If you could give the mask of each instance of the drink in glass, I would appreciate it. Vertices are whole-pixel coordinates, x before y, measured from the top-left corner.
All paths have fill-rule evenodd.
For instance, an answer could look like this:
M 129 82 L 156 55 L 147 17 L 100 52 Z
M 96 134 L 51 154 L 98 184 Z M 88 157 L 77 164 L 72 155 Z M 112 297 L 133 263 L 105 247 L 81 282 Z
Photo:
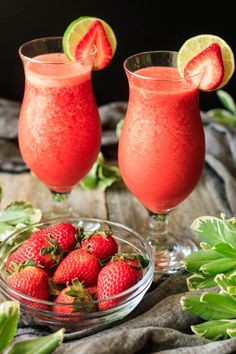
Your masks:
M 54 192 L 67 194 L 87 173 L 95 161 L 100 148 L 101 134 L 100 120 L 92 89 L 91 74 L 96 52 L 96 47 L 86 58 L 75 61 L 69 61 L 63 52 L 62 45 L 62 37 L 50 37 L 31 41 L 22 45 L 19 51 L 25 70 L 25 91 L 19 119 L 19 144 L 22 157 L 29 168 L 48 188 Z
M 198 88 L 202 74 L 200 73 L 186 79 L 181 78 L 176 68 L 176 52 L 148 52 L 135 55 L 127 59 L 124 64 L 129 83 L 130 93 L 127 112 L 119 144 L 119 166 L 125 183 L 129 189 L 152 214 L 149 221 L 149 237 L 156 254 L 156 271 L 167 273 L 176 271 L 180 266 L 180 260 L 187 254 L 197 247 L 187 238 L 178 239 L 174 236 L 167 234 L 167 214 L 187 197 L 194 189 L 200 177 L 203 168 L 205 151 L 204 134 L 200 117 L 198 97 Z

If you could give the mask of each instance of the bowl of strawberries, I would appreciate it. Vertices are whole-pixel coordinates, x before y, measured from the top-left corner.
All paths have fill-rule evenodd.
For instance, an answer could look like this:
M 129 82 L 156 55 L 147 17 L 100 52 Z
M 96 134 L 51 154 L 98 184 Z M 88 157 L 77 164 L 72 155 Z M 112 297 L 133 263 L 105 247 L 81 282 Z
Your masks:
M 3 299 L 19 301 L 21 308 L 21 319 L 25 325 L 42 325 L 52 328 L 64 327 L 68 331 L 78 331 L 118 320 L 126 316 L 137 306 L 152 283 L 154 269 L 154 265 L 152 249 L 148 242 L 135 231 L 124 225 L 110 221 L 74 216 L 62 217 L 35 224 L 19 230 L 8 237 L 0 246 L 0 294 Z

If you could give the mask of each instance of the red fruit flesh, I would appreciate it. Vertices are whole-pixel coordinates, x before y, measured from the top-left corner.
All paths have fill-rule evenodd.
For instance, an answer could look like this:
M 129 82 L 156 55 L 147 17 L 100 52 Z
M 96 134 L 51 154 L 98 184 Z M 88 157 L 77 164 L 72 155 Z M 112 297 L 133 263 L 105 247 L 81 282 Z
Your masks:
M 98 300 L 102 300 L 115 295 L 119 294 L 124 291 L 128 289 L 138 282 L 141 276 L 140 271 L 136 269 L 123 260 L 118 262 L 110 263 L 103 268 L 99 273 L 97 286 L 98 286 L 97 294 Z M 123 296 L 122 298 L 110 300 L 103 302 L 99 302 L 99 310 L 105 310 L 115 306 L 122 300 L 125 298 Z
M 104 29 L 101 22 L 99 20 L 95 20 L 91 25 L 88 30 L 82 38 L 78 44 L 75 51 L 75 58 L 78 60 L 86 57 L 93 52 L 95 45 L 97 49 L 96 57 L 93 69 L 98 70 L 105 68 L 110 62 L 112 58 L 112 49 L 107 37 Z
M 224 66 L 222 57 L 221 46 L 217 43 L 213 43 L 205 49 L 191 59 L 187 64 L 184 70 L 184 76 L 187 81 L 189 77 L 199 73 L 203 71 L 203 75 L 200 84 L 199 88 L 203 90 L 208 91 L 216 89 L 221 83 L 223 79 L 224 75 Z
M 7 280 L 7 284 L 16 290 L 22 293 L 35 298 L 43 300 L 48 300 L 48 292 L 49 294 L 48 285 L 48 277 L 46 273 L 43 269 L 33 266 L 30 266 L 23 268 L 18 272 L 13 273 Z M 20 298 L 19 301 L 26 303 L 26 304 L 39 309 L 47 309 L 47 306 L 31 301 Z M 14 297 L 18 298 L 15 294 Z
M 86 286 L 91 286 L 96 284 L 98 276 L 99 270 L 99 263 L 98 258 L 94 255 L 85 250 L 81 249 L 77 249 L 69 253 L 61 262 L 57 268 L 54 274 L 53 279 L 56 284 L 64 284 L 71 283 L 73 279 L 77 278 L 81 282 Z
M 81 244 L 81 248 L 87 250 L 91 253 L 95 255 L 101 260 L 111 257 L 117 253 L 118 249 L 118 245 L 115 239 L 110 235 L 104 236 L 100 234 L 95 234 L 88 240 L 82 241 Z

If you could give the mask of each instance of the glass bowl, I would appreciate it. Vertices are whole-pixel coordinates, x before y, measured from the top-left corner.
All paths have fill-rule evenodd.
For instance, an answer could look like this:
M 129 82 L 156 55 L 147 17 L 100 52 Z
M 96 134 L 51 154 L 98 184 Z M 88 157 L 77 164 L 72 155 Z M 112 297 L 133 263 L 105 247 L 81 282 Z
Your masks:
M 126 316 L 137 306 L 152 283 L 154 268 L 153 253 L 152 248 L 146 240 L 142 238 L 140 234 L 125 225 L 109 221 L 89 218 L 82 218 L 74 216 L 57 218 L 44 222 L 34 224 L 29 227 L 21 229 L 8 237 L 0 246 L 0 293 L 3 300 L 15 300 L 20 303 L 21 313 L 21 319 L 24 325 L 34 326 L 35 325 L 43 325 L 55 329 L 63 327 L 68 331 L 80 331 L 90 328 L 96 327 L 101 324 L 113 322 Z M 82 227 L 87 231 L 101 230 L 109 226 L 112 230 L 119 247 L 118 253 L 125 252 L 138 253 L 149 259 L 149 265 L 144 269 L 144 273 L 142 279 L 129 289 L 119 294 L 105 300 L 101 300 L 79 303 L 79 312 L 68 314 L 56 313 L 52 311 L 54 303 L 53 301 L 45 301 L 28 296 L 17 291 L 10 287 L 6 282 L 8 275 L 5 266 L 6 261 L 9 255 L 19 247 L 31 234 L 33 228 L 41 229 L 60 222 L 68 222 L 72 224 L 76 227 Z M 98 303 L 104 301 L 116 299 L 117 305 L 106 310 L 94 310 L 91 312 L 85 312 L 89 308 L 98 308 Z M 32 301 L 40 308 L 34 308 L 28 301 Z M 72 305 L 64 304 L 60 304 L 65 308 Z

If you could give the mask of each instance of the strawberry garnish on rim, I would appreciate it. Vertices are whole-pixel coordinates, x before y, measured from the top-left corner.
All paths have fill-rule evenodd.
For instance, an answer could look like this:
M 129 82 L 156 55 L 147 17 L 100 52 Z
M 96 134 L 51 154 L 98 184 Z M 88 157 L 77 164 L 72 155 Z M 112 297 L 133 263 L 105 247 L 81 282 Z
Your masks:
M 111 60 L 113 55 L 111 46 L 109 42 L 102 24 L 99 20 L 94 20 L 88 30 L 77 45 L 75 51 L 75 56 L 76 60 L 82 59 L 88 57 L 89 54 L 93 53 L 96 47 L 97 52 L 96 57 L 93 68 L 95 70 L 99 70 L 104 68 L 108 65 Z
M 217 43 L 213 43 L 195 56 L 188 62 L 184 70 L 184 76 L 186 80 L 190 77 L 201 72 L 203 73 L 202 76 L 199 88 L 206 91 L 210 91 L 215 89 L 220 86 L 224 76 L 224 66 L 222 57 L 221 46 Z

